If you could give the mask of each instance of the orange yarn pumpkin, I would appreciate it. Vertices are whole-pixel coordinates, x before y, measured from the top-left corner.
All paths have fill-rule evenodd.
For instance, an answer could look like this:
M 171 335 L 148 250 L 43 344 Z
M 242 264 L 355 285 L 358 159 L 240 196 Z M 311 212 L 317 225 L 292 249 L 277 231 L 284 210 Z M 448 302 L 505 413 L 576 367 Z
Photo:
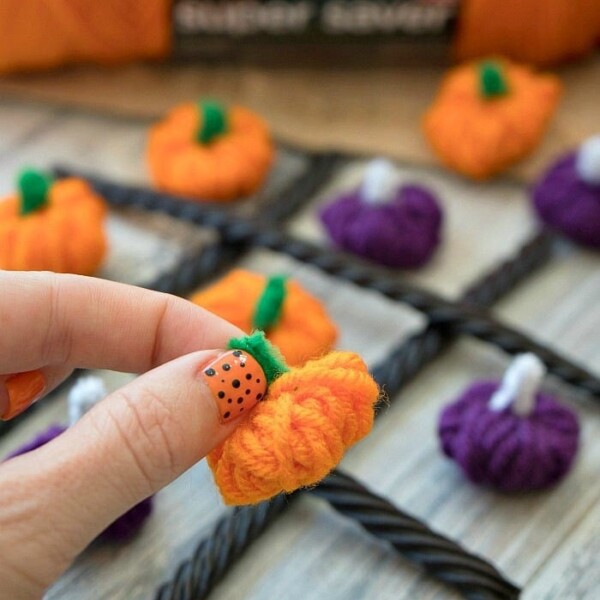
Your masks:
M 262 275 L 239 269 L 231 272 L 214 285 L 192 296 L 191 301 L 229 321 L 248 333 L 255 328 L 265 329 L 267 337 L 280 351 L 288 364 L 294 366 L 301 365 L 309 359 L 317 357 L 331 350 L 337 338 L 337 329 L 328 316 L 322 304 L 293 281 L 284 282 L 285 291 L 280 298 L 276 323 L 256 322 L 257 311 L 261 298 L 269 286 L 269 282 L 276 283 L 279 278 L 273 278 L 269 281 Z
M 516 60 L 539 65 L 546 65 L 580 57 L 594 49 L 600 39 L 600 1 L 592 0 L 461 0 L 455 47 L 455 56 L 462 61 L 497 53 Z
M 485 179 L 500 172 L 532 152 L 540 141 L 559 100 L 561 85 L 555 76 L 534 74 L 530 69 L 503 60 L 468 64 L 453 69 L 445 76 L 436 99 L 425 115 L 423 121 L 424 133 L 434 152 L 445 166 L 475 179 Z
M 367 435 L 373 424 L 374 408 L 379 392 L 361 357 L 349 352 L 335 352 L 283 374 L 270 385 L 266 398 L 253 408 L 248 419 L 238 426 L 231 436 L 208 455 L 207 460 L 225 503 L 232 505 L 252 504 L 268 499 L 281 492 L 291 492 L 299 488 L 313 485 L 325 477 L 342 458 L 345 450 Z
M 101 263 L 106 251 L 106 241 L 103 224 L 106 208 L 101 198 L 95 194 L 86 182 L 75 178 L 60 180 L 53 183 L 35 172 L 25 172 L 20 179 L 21 196 L 14 195 L 0 202 L 0 269 L 13 270 L 44 270 L 89 275 L 93 274 Z
M 165 119 L 152 127 L 149 134 L 147 158 L 152 177 L 159 188 L 172 193 L 193 197 L 199 200 L 229 201 L 252 194 L 260 187 L 265 179 L 274 158 L 274 149 L 267 127 L 261 118 L 246 108 L 233 106 L 226 112 L 219 104 L 205 101 L 198 104 L 188 103 L 174 108 Z

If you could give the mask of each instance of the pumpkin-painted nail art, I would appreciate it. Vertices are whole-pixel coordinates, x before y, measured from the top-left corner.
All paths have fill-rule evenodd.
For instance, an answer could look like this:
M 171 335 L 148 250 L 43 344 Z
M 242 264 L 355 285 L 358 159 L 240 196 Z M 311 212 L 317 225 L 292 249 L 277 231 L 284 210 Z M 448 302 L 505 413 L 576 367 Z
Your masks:
M 221 422 L 227 423 L 247 413 L 258 402 L 264 398 L 267 390 L 267 380 L 262 368 L 253 356 L 242 350 L 234 350 L 227 352 L 211 363 L 203 368 L 201 375 L 211 391 L 218 407 Z
M 46 386 L 45 378 L 41 371 L 35 370 L 13 375 L 7 378 L 5 382 L 8 399 L 7 407 L 1 417 L 2 420 L 9 420 L 17 416 L 25 410 L 36 400 L 41 396 Z

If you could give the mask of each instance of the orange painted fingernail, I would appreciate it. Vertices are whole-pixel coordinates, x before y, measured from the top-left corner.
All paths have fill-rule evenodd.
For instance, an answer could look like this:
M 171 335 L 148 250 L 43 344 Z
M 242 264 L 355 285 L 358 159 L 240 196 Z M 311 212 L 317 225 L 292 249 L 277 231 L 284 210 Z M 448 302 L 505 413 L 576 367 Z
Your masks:
M 7 378 L 5 383 L 8 397 L 8 405 L 1 418 L 3 420 L 10 420 L 24 411 L 36 400 L 41 396 L 46 386 L 45 378 L 41 371 L 35 370 L 13 375 Z
M 253 356 L 241 350 L 232 350 L 222 355 L 210 364 L 203 367 L 202 376 L 205 382 L 211 391 L 219 410 L 220 419 L 222 423 L 228 423 L 248 412 L 251 408 L 265 396 L 267 389 L 267 381 L 264 373 L 260 365 Z

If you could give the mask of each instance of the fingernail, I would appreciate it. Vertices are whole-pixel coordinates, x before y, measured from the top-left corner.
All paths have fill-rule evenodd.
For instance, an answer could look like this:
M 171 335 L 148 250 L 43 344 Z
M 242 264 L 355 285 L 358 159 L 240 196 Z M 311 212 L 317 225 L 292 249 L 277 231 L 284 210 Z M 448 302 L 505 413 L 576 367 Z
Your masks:
M 228 423 L 248 413 L 254 405 L 265 396 L 267 389 L 267 380 L 260 365 L 253 356 L 241 350 L 233 350 L 225 353 L 209 364 L 203 367 L 201 374 L 215 399 L 219 412 L 221 423 Z
M 7 378 L 5 383 L 7 392 L 8 400 L 7 408 L 1 418 L 3 420 L 9 420 L 15 417 L 24 411 L 41 396 L 46 386 L 45 378 L 41 371 L 35 370 L 13 375 Z

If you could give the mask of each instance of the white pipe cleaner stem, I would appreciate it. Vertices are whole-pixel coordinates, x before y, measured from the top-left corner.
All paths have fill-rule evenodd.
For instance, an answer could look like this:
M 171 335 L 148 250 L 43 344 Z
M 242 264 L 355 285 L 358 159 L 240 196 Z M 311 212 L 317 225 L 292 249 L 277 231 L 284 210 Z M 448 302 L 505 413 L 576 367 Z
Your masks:
M 528 416 L 534 408 L 536 395 L 546 371 L 544 364 L 535 354 L 525 353 L 515 357 L 505 373 L 500 386 L 492 396 L 489 402 L 490 410 L 501 411 L 510 406 L 513 412 L 520 416 Z
M 68 399 L 69 425 L 73 425 L 98 402 L 107 396 L 107 391 L 103 381 L 100 377 L 94 376 L 87 376 L 79 378 L 69 392 Z
M 589 138 L 581 144 L 577 153 L 576 162 L 576 170 L 581 180 L 591 185 L 600 185 L 600 134 Z
M 388 202 L 393 198 L 397 185 L 395 174 L 395 167 L 389 160 L 382 158 L 376 158 L 369 162 L 365 170 L 361 188 L 361 198 L 366 202 L 372 204 L 379 204 Z

